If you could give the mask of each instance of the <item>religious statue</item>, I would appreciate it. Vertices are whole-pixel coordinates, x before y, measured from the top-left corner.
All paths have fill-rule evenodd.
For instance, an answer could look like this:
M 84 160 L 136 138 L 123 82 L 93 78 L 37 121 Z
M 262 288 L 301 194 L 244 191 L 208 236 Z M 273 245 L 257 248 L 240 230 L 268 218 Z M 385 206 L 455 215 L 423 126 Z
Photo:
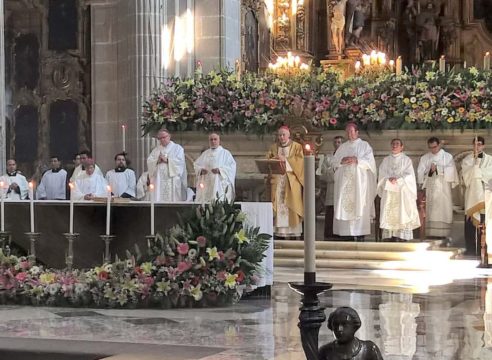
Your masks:
M 416 20 L 418 39 L 418 45 L 420 49 L 421 60 L 431 60 L 436 58 L 438 39 L 438 15 L 434 3 L 429 2 L 421 12 L 417 15 Z
M 343 49 L 344 39 L 345 18 L 346 4 L 348 0 L 341 0 L 337 4 L 333 6 L 333 15 L 331 19 L 331 30 L 332 40 L 335 47 L 337 53 L 341 54 Z
M 370 8 L 370 1 L 364 2 L 364 0 L 348 0 L 347 4 L 345 28 L 345 44 L 351 46 L 358 46 L 360 38 L 365 22 L 368 13 Z
M 322 346 L 319 350 L 318 360 L 340 360 L 344 359 L 363 360 L 381 360 L 383 359 L 379 349 L 372 341 L 367 341 L 361 340 L 354 336 L 356 332 L 361 326 L 361 321 L 359 316 L 355 310 L 349 307 L 340 307 L 331 313 L 328 319 L 328 328 L 334 332 L 336 340 Z
M 408 45 L 408 57 L 409 61 L 413 63 L 415 61 L 416 53 L 417 34 L 416 33 L 416 19 L 418 12 L 414 0 L 408 0 L 408 1 L 403 11 L 402 20 L 402 24 L 406 37 L 406 42 Z

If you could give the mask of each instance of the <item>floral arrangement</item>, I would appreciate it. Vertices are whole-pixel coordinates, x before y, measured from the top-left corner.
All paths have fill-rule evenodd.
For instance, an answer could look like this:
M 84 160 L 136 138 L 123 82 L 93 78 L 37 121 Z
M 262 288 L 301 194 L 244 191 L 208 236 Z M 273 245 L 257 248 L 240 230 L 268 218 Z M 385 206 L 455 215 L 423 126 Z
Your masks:
M 347 121 L 355 121 L 365 129 L 383 129 L 416 128 L 427 129 L 450 128 L 489 128 L 492 124 L 492 73 L 472 67 L 459 72 L 442 73 L 433 67 L 415 68 L 398 75 L 386 70 L 372 76 L 357 75 L 344 80 L 335 69 L 322 70 L 318 68 L 310 72 L 300 72 L 287 76 L 269 72 L 264 74 L 244 73 L 240 78 L 228 70 L 213 71 L 206 75 L 199 73 L 188 79 L 170 78 L 145 102 L 143 115 L 144 119 L 143 129 L 144 133 L 154 132 L 163 127 L 173 130 L 183 131 L 190 130 L 240 131 L 259 135 L 271 132 L 284 123 L 287 117 L 292 116 L 303 119 L 313 127 L 326 130 L 343 129 Z
M 56 306 L 127 307 L 144 307 L 155 306 L 164 308 L 225 305 L 239 300 L 243 291 L 252 290 L 257 279 L 258 267 L 268 246 L 269 235 L 259 233 L 259 229 L 244 226 L 245 215 L 234 204 L 218 201 L 198 207 L 184 218 L 163 237 L 157 236 L 154 241 L 149 241 L 147 254 L 143 257 L 137 247 L 136 254 L 124 260 L 85 270 L 64 270 L 44 269 L 26 257 L 17 257 L 0 250 L 0 303 L 30 304 Z

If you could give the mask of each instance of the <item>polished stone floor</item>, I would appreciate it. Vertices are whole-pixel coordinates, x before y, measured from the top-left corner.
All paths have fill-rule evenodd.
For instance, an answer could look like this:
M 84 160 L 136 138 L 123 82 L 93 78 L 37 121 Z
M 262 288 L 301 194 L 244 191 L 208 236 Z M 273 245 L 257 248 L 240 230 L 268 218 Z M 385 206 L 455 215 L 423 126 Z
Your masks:
M 114 359 L 204 359 L 208 360 L 243 359 L 304 359 L 297 324 L 299 296 L 290 290 L 282 278 L 277 277 L 272 292 L 272 298 L 248 298 L 229 308 L 165 310 L 111 310 L 21 307 L 9 306 L 0 307 L 0 359 L 70 359 L 84 360 L 110 357 Z M 351 306 L 359 312 L 363 324 L 357 335 L 363 339 L 370 339 L 379 345 L 385 359 L 395 360 L 412 359 L 418 360 L 431 359 L 492 359 L 492 273 L 478 270 L 474 273 L 441 282 L 437 281 L 425 287 L 412 286 L 408 280 L 412 275 L 376 272 L 339 270 L 321 273 L 319 278 L 335 283 L 335 289 L 323 295 L 321 301 L 327 313 L 339 306 Z M 324 324 L 320 333 L 320 344 L 331 341 L 334 337 Z M 436 275 L 422 273 L 414 277 L 422 279 Z M 289 272 L 283 272 L 285 277 L 289 277 Z

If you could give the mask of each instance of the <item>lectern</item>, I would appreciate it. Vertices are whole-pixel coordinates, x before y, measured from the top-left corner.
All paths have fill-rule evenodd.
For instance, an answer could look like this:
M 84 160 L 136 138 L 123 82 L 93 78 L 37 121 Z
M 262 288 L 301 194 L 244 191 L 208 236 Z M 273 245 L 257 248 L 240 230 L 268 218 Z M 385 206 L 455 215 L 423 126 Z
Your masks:
M 256 159 L 255 161 L 258 169 L 260 173 L 266 175 L 266 195 L 267 199 L 271 199 L 271 187 L 270 189 L 272 175 L 285 175 L 286 171 L 286 165 L 285 161 L 282 161 L 278 159 Z

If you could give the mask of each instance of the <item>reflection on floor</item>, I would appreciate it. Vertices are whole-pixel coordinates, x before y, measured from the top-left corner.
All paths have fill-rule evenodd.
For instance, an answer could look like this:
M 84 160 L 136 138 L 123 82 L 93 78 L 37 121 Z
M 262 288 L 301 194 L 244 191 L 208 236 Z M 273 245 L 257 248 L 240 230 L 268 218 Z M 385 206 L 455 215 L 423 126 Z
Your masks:
M 297 326 L 299 296 L 290 290 L 282 278 L 277 277 L 272 292 L 272 299 L 245 299 L 235 306 L 227 308 L 181 310 L 109 310 L 23 307 L 9 306 L 0 307 L 0 359 L 71 359 L 84 360 L 110 357 L 114 359 L 204 359 L 208 360 L 243 359 L 304 359 Z M 328 271 L 318 276 L 336 282 L 336 289 L 322 296 L 322 302 L 328 313 L 338 306 L 351 306 L 359 312 L 363 323 L 358 335 L 361 339 L 370 339 L 378 344 L 386 360 L 467 359 L 492 359 L 492 275 L 483 274 L 474 278 L 460 279 L 444 285 L 428 285 L 425 290 L 407 287 L 404 281 L 377 272 L 344 270 L 338 272 Z M 320 344 L 331 341 L 334 337 L 324 324 L 320 333 Z M 344 285 L 342 279 L 352 279 Z M 283 277 L 290 277 L 284 271 Z

